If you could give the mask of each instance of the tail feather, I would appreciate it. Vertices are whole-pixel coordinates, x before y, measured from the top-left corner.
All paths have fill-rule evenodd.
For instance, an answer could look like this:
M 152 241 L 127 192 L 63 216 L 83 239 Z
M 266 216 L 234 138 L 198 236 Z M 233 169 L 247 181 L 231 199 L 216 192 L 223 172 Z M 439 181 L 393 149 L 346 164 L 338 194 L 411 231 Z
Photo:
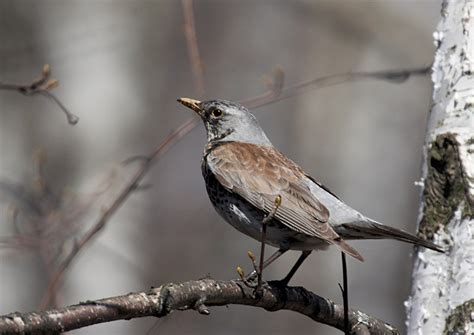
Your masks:
M 340 238 L 330 241 L 335 244 L 337 246 L 345 253 L 357 259 L 362 262 L 364 261 L 364 259 L 360 253 L 355 249 L 347 243 L 341 238 Z
M 383 225 L 377 222 L 371 221 L 364 221 L 362 222 L 345 223 L 337 227 L 336 232 L 342 237 L 346 239 L 393 239 L 427 248 L 439 252 L 444 253 L 445 251 L 443 248 L 431 242 L 416 236 L 400 229 L 395 228 Z

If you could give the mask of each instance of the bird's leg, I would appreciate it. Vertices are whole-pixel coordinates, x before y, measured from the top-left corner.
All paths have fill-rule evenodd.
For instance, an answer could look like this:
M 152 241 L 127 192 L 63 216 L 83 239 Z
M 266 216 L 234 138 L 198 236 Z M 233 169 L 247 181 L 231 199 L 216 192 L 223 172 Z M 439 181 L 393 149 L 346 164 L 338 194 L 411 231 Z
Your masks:
M 302 253 L 287 275 L 281 280 L 280 281 L 281 284 L 285 286 L 287 286 L 289 282 L 298 269 L 302 264 L 306 258 L 310 255 L 311 251 L 312 250 L 304 250 L 306 251 L 302 251 Z

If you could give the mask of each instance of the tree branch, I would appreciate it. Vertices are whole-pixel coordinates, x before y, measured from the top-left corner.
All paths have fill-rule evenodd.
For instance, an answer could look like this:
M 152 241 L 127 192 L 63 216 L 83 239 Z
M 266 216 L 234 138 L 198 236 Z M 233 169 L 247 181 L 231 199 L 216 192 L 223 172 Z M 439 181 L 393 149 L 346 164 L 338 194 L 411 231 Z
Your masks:
M 193 8 L 193 0 L 182 0 L 183 13 L 184 19 L 184 25 L 183 27 L 186 40 L 189 59 L 189 62 L 191 66 L 194 82 L 196 88 L 199 96 L 203 96 L 205 92 L 204 74 L 204 70 L 203 63 L 201 59 L 197 39 L 197 35 L 195 25 L 194 15 Z
M 425 76 L 429 74 L 431 69 L 431 65 L 429 66 L 408 69 L 388 70 L 365 72 L 352 72 L 329 75 L 320 77 L 304 82 L 292 86 L 284 87 L 284 71 L 280 68 L 276 68 L 273 73 L 273 78 L 266 78 L 266 82 L 268 87 L 268 91 L 258 96 L 241 101 L 241 103 L 247 107 L 252 108 L 260 107 L 311 91 L 320 88 L 339 85 L 349 82 L 368 80 L 375 80 L 398 84 L 406 81 L 412 76 Z
M 270 282 L 263 287 L 262 296 L 257 299 L 253 298 L 253 290 L 238 280 L 226 281 L 221 281 L 210 279 L 203 279 L 181 283 L 164 285 L 146 292 L 131 293 L 127 295 L 86 302 L 58 309 L 43 312 L 19 313 L 8 314 L 0 317 L 0 334 L 39 334 L 68 331 L 92 325 L 121 319 L 125 320 L 148 316 L 163 317 L 175 310 L 183 311 L 193 309 L 202 314 L 209 314 L 208 306 L 223 306 L 231 304 L 245 305 L 263 308 L 268 311 L 289 310 L 302 314 L 314 320 L 342 330 L 344 329 L 344 314 L 343 307 L 325 298 L 319 296 L 301 287 L 284 287 L 274 282 Z M 383 321 L 356 310 L 349 310 L 349 321 L 352 334 L 361 334 L 390 335 L 399 334 L 398 330 Z

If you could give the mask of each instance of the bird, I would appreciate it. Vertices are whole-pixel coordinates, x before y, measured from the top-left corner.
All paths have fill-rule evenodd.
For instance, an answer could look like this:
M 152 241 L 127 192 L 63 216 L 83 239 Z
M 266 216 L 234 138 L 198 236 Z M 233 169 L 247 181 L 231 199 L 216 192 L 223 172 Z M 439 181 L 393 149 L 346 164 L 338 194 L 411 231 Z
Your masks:
M 239 231 L 261 242 L 279 249 L 262 264 L 264 268 L 289 250 L 298 250 L 302 253 L 282 283 L 287 284 L 300 266 L 313 250 L 323 250 L 332 245 L 336 246 L 344 253 L 360 261 L 364 261 L 362 255 L 346 241 L 366 239 L 392 239 L 410 243 L 440 252 L 445 252 L 440 246 L 402 230 L 382 224 L 365 216 L 345 203 L 326 187 L 308 174 L 298 165 L 274 147 L 259 124 L 255 116 L 245 107 L 237 103 L 224 100 L 215 100 L 201 101 L 185 97 L 177 99 L 181 104 L 193 110 L 203 121 L 208 136 L 201 163 L 201 169 L 210 201 L 219 215 Z M 269 214 L 273 214 L 266 228 L 265 240 L 262 242 L 262 222 Z M 274 203 L 278 198 L 278 208 Z

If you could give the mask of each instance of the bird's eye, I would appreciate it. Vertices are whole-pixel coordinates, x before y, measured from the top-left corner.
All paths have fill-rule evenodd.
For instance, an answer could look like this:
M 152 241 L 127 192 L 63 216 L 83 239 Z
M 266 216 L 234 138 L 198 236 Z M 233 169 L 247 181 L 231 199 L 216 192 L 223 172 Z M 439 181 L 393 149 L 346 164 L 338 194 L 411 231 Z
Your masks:
M 210 113 L 213 118 L 218 118 L 222 117 L 223 113 L 223 111 L 221 109 L 215 108 L 216 109 L 212 109 Z

